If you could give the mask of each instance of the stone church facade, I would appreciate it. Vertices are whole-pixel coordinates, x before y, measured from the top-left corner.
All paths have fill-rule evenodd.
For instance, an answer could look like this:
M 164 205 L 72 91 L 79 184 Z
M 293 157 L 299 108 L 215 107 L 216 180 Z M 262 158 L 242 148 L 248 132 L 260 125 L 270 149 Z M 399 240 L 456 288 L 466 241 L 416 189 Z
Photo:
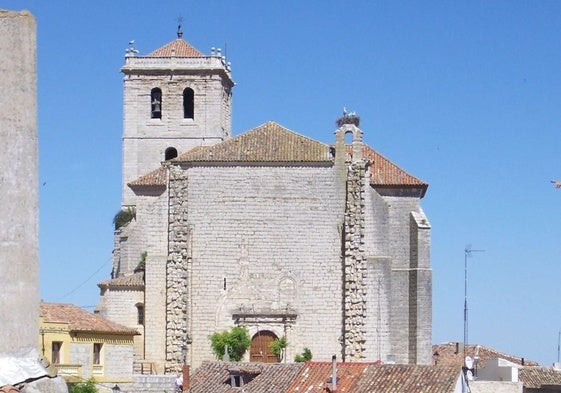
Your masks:
M 138 56 L 132 48 L 127 54 L 124 67 L 123 208 L 136 212 L 133 221 L 115 231 L 112 278 L 100 284 L 101 297 L 97 312 L 109 319 L 141 331 L 135 350 L 137 364 L 162 372 L 176 372 L 185 361 L 196 368 L 203 360 L 214 360 L 208 335 L 238 325 L 248 328 L 253 342 L 246 361 L 273 361 L 267 343 L 285 335 L 289 341 L 284 360 L 289 362 L 307 346 L 316 360 L 329 360 L 334 353 L 341 361 L 394 361 L 398 363 L 431 364 L 432 299 L 430 255 L 430 225 L 419 203 L 428 187 L 365 144 L 357 116 L 342 117 L 331 144 L 316 141 L 271 121 L 236 136 L 231 137 L 231 97 L 234 84 L 229 64 L 217 49 L 205 56 L 178 35 L 177 39 L 146 56 Z

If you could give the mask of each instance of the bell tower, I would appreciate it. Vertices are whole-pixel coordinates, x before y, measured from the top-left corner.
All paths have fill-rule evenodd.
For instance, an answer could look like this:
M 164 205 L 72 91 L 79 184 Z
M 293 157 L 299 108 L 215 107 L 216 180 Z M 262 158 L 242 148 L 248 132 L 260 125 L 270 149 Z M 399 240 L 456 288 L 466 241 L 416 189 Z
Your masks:
M 161 162 L 171 159 L 194 147 L 214 144 L 230 137 L 231 131 L 231 100 L 234 83 L 230 67 L 220 50 L 211 49 L 210 55 L 205 55 L 182 38 L 183 34 L 179 25 L 176 39 L 144 56 L 138 54 L 131 41 L 125 56 L 125 65 L 120 69 L 124 76 L 124 115 L 123 136 L 122 207 L 135 205 L 135 195 L 126 184 L 160 167 Z

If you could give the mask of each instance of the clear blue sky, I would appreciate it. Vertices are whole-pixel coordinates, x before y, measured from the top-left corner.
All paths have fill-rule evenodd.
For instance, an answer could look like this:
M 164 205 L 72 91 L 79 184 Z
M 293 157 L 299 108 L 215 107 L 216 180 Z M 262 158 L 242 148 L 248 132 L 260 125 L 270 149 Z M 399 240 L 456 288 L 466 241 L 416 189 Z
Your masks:
M 333 142 L 334 121 L 345 106 L 361 115 L 365 142 L 409 172 L 431 184 L 422 205 L 432 224 L 433 309 L 433 342 L 463 341 L 464 248 L 468 244 L 486 251 L 469 258 L 469 341 L 549 365 L 557 359 L 557 339 L 561 324 L 561 192 L 548 181 L 561 177 L 561 1 L 471 1 L 457 2 L 295 1 L 28 1 L 0 0 L 0 8 L 32 10 L 38 21 L 38 98 L 39 102 L 41 295 L 44 300 L 73 303 L 93 309 L 99 298 L 97 283 L 108 278 L 111 270 L 112 219 L 120 206 L 122 107 L 122 76 L 119 72 L 129 40 L 136 39 L 135 47 L 145 54 L 175 38 L 178 15 L 183 17 L 184 38 L 206 54 L 212 46 L 225 48 L 237 85 L 234 90 L 233 133 L 237 134 L 270 120 L 326 143 Z

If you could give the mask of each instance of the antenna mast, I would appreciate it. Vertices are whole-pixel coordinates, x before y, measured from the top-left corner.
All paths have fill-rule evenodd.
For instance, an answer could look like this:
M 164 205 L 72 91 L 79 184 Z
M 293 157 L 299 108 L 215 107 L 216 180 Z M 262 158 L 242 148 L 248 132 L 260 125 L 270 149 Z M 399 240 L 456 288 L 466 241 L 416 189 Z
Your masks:
M 464 350 L 463 348 L 464 356 L 464 366 L 466 366 L 465 362 L 466 360 L 466 350 L 468 343 L 468 290 L 467 292 L 468 284 L 468 274 L 467 263 L 468 257 L 470 257 L 473 252 L 483 252 L 486 250 L 472 249 L 471 245 L 467 245 L 464 250 L 464 257 L 465 255 L 464 262 Z

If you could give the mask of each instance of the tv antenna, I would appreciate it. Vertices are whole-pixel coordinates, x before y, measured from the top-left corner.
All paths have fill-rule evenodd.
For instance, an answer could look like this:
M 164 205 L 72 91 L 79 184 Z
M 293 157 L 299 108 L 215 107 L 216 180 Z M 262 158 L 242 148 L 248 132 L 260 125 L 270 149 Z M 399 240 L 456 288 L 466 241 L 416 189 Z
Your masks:
M 464 250 L 464 311 L 464 361 L 466 358 L 466 350 L 468 343 L 468 266 L 467 262 L 469 256 L 470 258 L 474 252 L 485 252 L 485 250 L 479 249 L 472 249 L 472 247 L 469 243 Z M 467 363 L 463 365 L 467 367 Z

